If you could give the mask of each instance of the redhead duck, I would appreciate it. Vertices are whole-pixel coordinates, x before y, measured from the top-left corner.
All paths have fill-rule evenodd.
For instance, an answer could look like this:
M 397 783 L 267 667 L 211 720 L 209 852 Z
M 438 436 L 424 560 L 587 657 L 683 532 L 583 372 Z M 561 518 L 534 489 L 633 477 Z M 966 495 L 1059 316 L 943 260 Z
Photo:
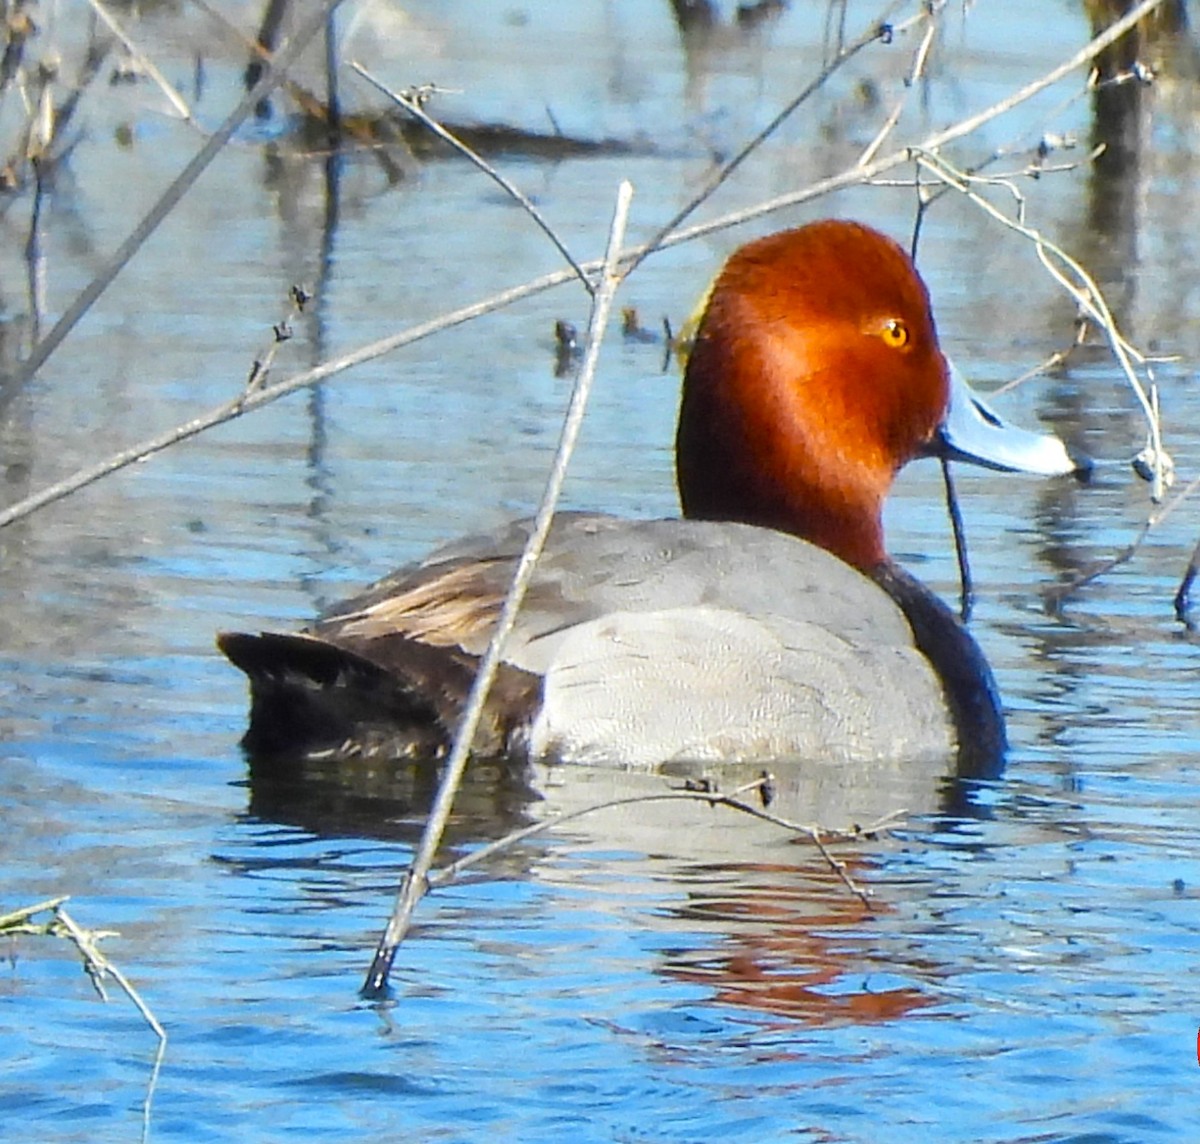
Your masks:
M 476 753 L 640 768 L 669 761 L 818 759 L 842 762 L 954 755 L 973 774 L 997 769 L 1006 748 L 1003 716 L 992 676 L 979 646 L 942 602 L 888 557 L 882 540 L 882 506 L 898 469 L 920 455 L 948 455 L 997 468 L 1063 475 L 1078 468 L 1058 439 L 1009 427 L 968 390 L 940 351 L 926 288 L 902 247 L 866 225 L 825 220 L 749 242 L 730 257 L 708 294 L 685 370 L 676 441 L 676 470 L 684 520 L 626 520 L 599 514 L 559 513 L 512 635 L 475 745 Z M 250 678 L 252 715 L 243 744 L 254 758 L 436 758 L 444 754 L 532 522 L 521 520 L 496 532 L 452 543 L 322 615 L 302 634 L 221 633 L 218 646 Z

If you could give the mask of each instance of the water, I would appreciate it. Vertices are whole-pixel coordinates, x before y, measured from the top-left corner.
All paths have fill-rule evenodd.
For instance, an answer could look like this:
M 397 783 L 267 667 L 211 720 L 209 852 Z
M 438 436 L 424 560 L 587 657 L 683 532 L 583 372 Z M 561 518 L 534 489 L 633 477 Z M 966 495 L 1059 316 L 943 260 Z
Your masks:
M 1190 503 L 1162 523 L 1134 558 L 1049 613 L 1041 592 L 1130 543 L 1150 506 L 1125 462 L 1145 441 L 1138 410 L 1116 366 L 1097 350 L 1001 399 L 1014 418 L 1044 420 L 1106 462 L 1090 486 L 960 473 L 978 596 L 973 628 L 998 673 L 1014 745 L 1004 778 L 962 790 L 912 772 L 864 785 L 822 775 L 821 804 L 834 819 L 869 784 L 882 808 L 915 812 L 899 831 L 836 851 L 873 900 L 869 913 L 811 847 L 721 813 L 596 815 L 517 847 L 425 901 L 395 967 L 396 1006 L 367 1006 L 356 994 L 420 825 L 429 786 L 412 774 L 312 774 L 280 787 L 250 774 L 235 745 L 246 713 L 243 682 L 212 647 L 217 628 L 287 627 L 436 542 L 535 506 L 568 384 L 553 375 L 553 321 L 586 319 L 583 294 L 568 287 L 375 361 L 109 479 L 0 533 L 0 795 L 5 909 L 64 893 L 81 924 L 121 932 L 103 943 L 171 1036 L 149 1117 L 152 1140 L 392 1139 L 1145 1141 L 1194 1138 L 1198 1007 L 1190 982 L 1199 959 L 1196 644 L 1170 607 L 1197 531 Z M 342 164 L 335 226 L 329 220 L 322 169 L 275 120 L 235 140 L 35 379 L 5 392 L 0 431 L 7 503 L 237 393 L 297 280 L 320 290 L 275 364 L 277 377 L 558 266 L 548 242 L 463 161 L 408 161 L 397 185 L 361 150 Z M 722 152 L 757 130 L 821 64 L 825 6 L 798 4 L 746 35 L 728 26 L 684 52 L 666 4 L 628 0 L 606 5 L 411 5 L 403 38 L 383 6 L 361 11 L 352 54 L 396 86 L 433 79 L 463 91 L 434 106 L 445 116 L 547 131 L 546 106 L 570 135 L 635 145 L 578 158 L 497 157 L 583 258 L 600 253 L 617 181 L 636 183 L 632 234 L 644 237 L 676 210 Z M 1168 438 L 1185 482 L 1195 473 L 1200 296 L 1191 201 L 1199 139 L 1186 49 L 1165 63 L 1135 160 L 1119 178 L 1088 171 L 1089 105 L 1069 83 L 952 149 L 965 164 L 1051 131 L 1076 134 L 1075 169 L 1019 183 L 1032 223 L 1090 266 L 1135 344 L 1179 359 L 1160 368 Z M 121 995 L 101 1004 L 65 943 L 21 937 L 0 973 L 0 1121 L 5 1139 L 128 1140 L 141 1134 L 155 1039 Z M 99 87 L 86 93 L 79 142 L 48 203 L 44 237 L 46 317 L 58 315 L 201 142 L 196 132 L 164 116 L 150 86 Z M 945 344 L 970 376 L 1000 384 L 1070 343 L 1075 312 L 1024 244 L 961 199 L 944 198 L 926 218 L 920 254 Z M 669 452 L 677 388 L 656 347 L 613 335 L 566 496 L 570 505 L 643 515 L 675 511 Z M 948 13 L 928 83 L 915 89 L 893 145 L 952 123 L 1041 74 L 1083 44 L 1088 28 L 1078 7 L 984 3 Z M 911 59 L 912 39 L 864 53 L 702 212 L 708 218 L 844 168 L 872 139 Z M 752 233 L 829 214 L 857 215 L 903 238 L 912 229 L 912 188 L 850 190 L 661 255 L 625 286 L 645 325 L 681 320 L 723 254 Z M 137 37 L 212 126 L 234 100 L 242 62 L 198 12 L 157 10 L 134 25 Z M 948 598 L 956 587 L 935 471 L 917 466 L 903 477 L 887 516 L 891 550 Z M 546 812 L 525 788 L 483 774 L 464 792 L 449 838 L 459 852 Z M 5 213 L 0 284 L 6 361 L 29 336 L 24 196 Z M 551 805 L 589 798 L 605 784 L 594 776 L 548 790 Z M 70 51 L 83 24 L 60 19 L 41 33 Z M 852 34 L 879 14 L 850 5 Z M 347 80 L 352 103 L 376 98 Z M 230 7 L 249 28 L 254 6 Z

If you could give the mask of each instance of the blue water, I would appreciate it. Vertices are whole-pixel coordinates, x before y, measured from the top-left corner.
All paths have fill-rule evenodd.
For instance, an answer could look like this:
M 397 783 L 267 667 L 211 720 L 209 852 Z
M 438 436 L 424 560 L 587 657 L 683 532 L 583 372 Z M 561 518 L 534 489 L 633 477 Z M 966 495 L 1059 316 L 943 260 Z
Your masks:
M 535 506 L 569 384 L 553 375 L 553 321 L 586 321 L 583 294 L 568 287 L 411 347 L 161 455 L 0 532 L 0 909 L 64 894 L 81 925 L 120 932 L 102 947 L 138 989 L 171 1038 L 145 1114 L 157 1041 L 119 989 L 100 1002 L 69 945 L 47 937 L 6 940 L 0 974 L 0 1137 L 57 1142 L 138 1139 L 194 1141 L 321 1139 L 668 1141 L 1145 1141 L 1195 1138 L 1200 910 L 1196 644 L 1169 604 L 1198 532 L 1190 504 L 1164 521 L 1134 558 L 1050 613 L 1041 591 L 1130 543 L 1151 506 L 1127 464 L 1145 433 L 1123 377 L 1099 349 L 1001 399 L 1014 418 L 1049 421 L 1105 462 L 1091 485 L 960 474 L 978 596 L 973 629 L 997 670 L 1014 746 L 1002 779 L 961 787 L 913 774 L 879 797 L 911 815 L 893 831 L 837 850 L 873 902 L 868 911 L 808 845 L 727 818 L 685 828 L 669 817 L 600 815 L 516 847 L 424 901 L 394 967 L 395 1003 L 368 1005 L 357 994 L 421 825 L 429 785 L 408 773 L 308 775 L 275 787 L 250 774 L 239 750 L 245 686 L 212 648 L 218 628 L 287 627 L 436 542 Z M 236 394 L 298 280 L 320 289 L 275 366 L 276 378 L 558 266 L 546 239 L 462 161 L 411 161 L 394 187 L 368 152 L 343 161 L 336 227 L 326 233 L 323 171 L 279 121 L 232 144 L 40 373 L 0 403 L 5 502 Z M 395 85 L 432 79 L 462 91 L 435 107 L 448 116 L 547 130 L 546 107 L 570 134 L 638 143 L 637 153 L 554 160 L 498 157 L 583 258 L 600 253 L 618 179 L 636 183 L 631 233 L 647 236 L 708 173 L 710 154 L 746 139 L 821 65 L 825 6 L 795 4 L 751 34 L 730 26 L 685 52 L 665 4 L 642 0 L 565 7 L 541 1 L 505 8 L 410 4 L 403 38 L 380 6 L 354 24 L 354 55 Z M 1160 368 L 1168 437 L 1184 482 L 1194 476 L 1200 414 L 1190 363 L 1200 349 L 1200 286 L 1194 254 L 1195 94 L 1176 59 L 1154 91 L 1138 162 L 1116 187 L 1127 207 L 1102 231 L 1085 156 L 1090 112 L 1074 81 L 953 149 L 964 164 L 1050 131 L 1077 133 L 1076 169 L 1020 182 L 1031 221 L 1093 268 L 1135 344 L 1179 359 Z M 1071 342 L 1074 312 L 1025 245 L 960 198 L 944 198 L 927 217 L 920 251 L 944 343 L 970 375 L 1000 384 Z M 47 206 L 46 311 L 60 313 L 200 143 L 196 132 L 166 117 L 150 85 L 89 89 L 82 137 Z M 658 347 L 612 336 L 566 496 L 569 505 L 645 514 L 675 511 L 669 454 L 677 388 Z M 941 46 L 891 145 L 913 140 L 1009 93 L 1076 51 L 1088 33 L 1079 5 L 988 4 L 945 12 Z M 911 60 L 912 38 L 863 54 L 701 213 L 710 217 L 843 169 L 873 138 Z M 682 319 L 722 255 L 750 233 L 827 214 L 855 214 L 904 238 L 913 220 L 911 187 L 848 191 L 651 259 L 624 288 L 647 328 Z M 139 41 L 191 99 L 195 50 L 206 63 L 197 116 L 215 123 L 236 97 L 241 61 L 198 12 L 161 10 L 132 23 Z M 949 598 L 957 591 L 936 471 L 918 467 L 902 478 L 887 519 L 892 551 Z M 447 848 L 459 854 L 547 811 L 531 792 L 481 774 L 462 792 Z M 3 331 L 10 341 L 28 337 L 23 204 L 3 217 Z M 77 50 L 80 23 L 47 21 L 40 44 Z M 369 107 L 374 96 L 347 80 L 347 99 Z M 879 13 L 850 5 L 854 32 Z

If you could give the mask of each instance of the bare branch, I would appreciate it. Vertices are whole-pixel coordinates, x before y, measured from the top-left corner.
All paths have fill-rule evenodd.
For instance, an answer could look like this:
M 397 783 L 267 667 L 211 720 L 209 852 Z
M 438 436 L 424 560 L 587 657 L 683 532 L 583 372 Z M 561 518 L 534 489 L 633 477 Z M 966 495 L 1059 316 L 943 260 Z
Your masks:
M 794 191 L 670 234 L 657 241 L 657 245 L 666 248 L 750 221 L 812 200 L 834 191 L 876 180 L 880 176 L 911 161 L 913 151 L 918 150 L 932 153 L 949 143 L 971 134 L 995 119 L 1007 113 L 1087 64 L 1164 2 L 1164 0 L 1144 0 L 1139 5 L 1109 27 L 1073 56 L 1031 83 L 980 112 L 928 137 L 914 147 L 903 147 L 882 158 L 857 166 Z M 656 245 L 654 241 L 630 252 L 632 258 L 642 258 Z
M 879 131 L 860 157 L 857 165 L 861 166 L 870 163 L 898 122 L 908 101 L 912 90 L 923 76 L 929 57 L 933 42 L 938 30 L 937 13 L 931 5 L 928 15 L 928 24 L 914 57 L 913 64 L 909 74 L 905 79 L 904 92 L 896 102 Z
M 714 807 L 724 807 L 743 813 L 807 838 L 817 846 L 830 868 L 867 908 L 871 908 L 869 895 L 850 878 L 845 865 L 829 852 L 825 842 L 844 841 L 870 836 L 885 823 L 891 823 L 904 815 L 903 811 L 893 812 L 878 824 L 862 829 L 833 829 L 813 824 L 800 824 L 778 816 L 744 801 L 742 796 L 753 791 L 763 792 L 773 779 L 766 775 L 727 794 L 712 790 L 673 790 L 609 800 L 562 814 L 514 831 L 429 874 L 426 885 L 431 890 L 451 883 L 467 870 L 482 863 L 522 842 L 572 822 L 604 811 L 642 804 L 681 801 L 702 802 Z
M 69 896 L 64 895 L 53 898 L 0 915 L 0 933 L 21 932 L 34 932 L 26 928 L 33 916 L 39 913 L 56 910 L 59 905 L 69 900 Z M 45 932 L 45 926 L 38 926 L 36 932 L 41 933 Z
M 105 477 L 177 444 L 302 389 L 310 387 L 348 369 L 430 336 L 574 279 L 571 271 L 557 271 L 522 286 L 516 287 L 357 349 L 277 383 L 246 392 L 192 419 L 121 451 L 0 511 L 0 529 Z
M 148 1140 L 152 1102 L 168 1041 L 167 1033 L 132 983 L 99 949 L 98 943 L 102 938 L 116 936 L 114 931 L 89 930 L 79 925 L 63 907 L 69 896 L 59 896 L 0 916 L 0 933 L 63 937 L 73 944 L 83 960 L 84 968 L 101 999 L 107 1002 L 108 996 L 103 984 L 106 977 L 111 977 L 120 987 L 158 1038 L 156 1054 L 143 1105 L 143 1141 Z M 50 911 L 51 918 L 38 926 L 32 923 L 34 915 Z
M 1142 525 L 1133 541 L 1118 553 L 1099 562 L 1085 572 L 1066 583 L 1047 590 L 1043 594 L 1043 599 L 1051 610 L 1059 609 L 1067 598 L 1079 589 L 1093 582 L 1110 571 L 1126 563 L 1134 556 L 1150 533 L 1200 488 L 1200 477 L 1196 477 L 1186 486 L 1175 494 L 1159 511 L 1152 513 Z M 1191 580 L 1185 578 L 1185 583 L 1181 585 L 1175 604 L 1177 610 L 1186 609 L 1187 599 L 1186 588 L 1190 587 Z
M 1048 272 L 1075 301 L 1078 307 L 1104 332 L 1112 352 L 1143 409 L 1147 421 L 1150 440 L 1145 453 L 1153 473 L 1152 498 L 1156 503 L 1162 501 L 1171 466 L 1170 459 L 1163 447 L 1151 366 L 1148 358 L 1129 343 L 1121 333 L 1103 294 L 1089 273 L 1058 245 L 1024 222 L 1024 199 L 1010 181 L 969 176 L 953 167 L 942 158 L 922 151 L 914 151 L 918 163 L 1003 225 L 1031 241 L 1039 259 Z M 978 182 L 1005 187 L 1018 202 L 1018 219 L 1011 218 L 971 187 Z M 1134 360 L 1146 370 L 1150 389 L 1144 387 L 1134 368 Z
M 824 66 L 821 72 L 778 112 L 774 118 L 711 177 L 699 193 L 662 226 L 651 240 L 633 253 L 629 270 L 633 269 L 646 257 L 657 249 L 671 245 L 667 238 L 678 233 L 676 229 L 722 186 L 752 153 L 778 130 L 780 126 L 842 67 L 869 45 L 879 41 L 890 43 L 896 29 L 883 22 L 877 22 L 854 42 L 839 49 L 834 59 Z M 913 20 L 921 20 L 926 17 L 922 14 Z
M 153 1098 L 168 1042 L 167 1033 L 136 989 L 120 970 L 102 954 L 96 943 L 98 937 L 105 935 L 83 929 L 60 905 L 55 908 L 55 916 L 84 959 L 85 968 L 101 997 L 108 1000 L 103 988 L 103 976 L 112 976 L 158 1038 L 156 1054 L 143 1105 L 143 1141 L 148 1140 Z

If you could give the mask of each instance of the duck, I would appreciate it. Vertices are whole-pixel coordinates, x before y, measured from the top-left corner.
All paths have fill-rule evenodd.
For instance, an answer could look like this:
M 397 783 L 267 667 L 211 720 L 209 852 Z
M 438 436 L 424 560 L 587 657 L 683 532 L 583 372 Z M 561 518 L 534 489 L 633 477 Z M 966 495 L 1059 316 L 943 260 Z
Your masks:
M 683 375 L 674 451 L 682 518 L 637 520 L 578 510 L 556 514 L 472 747 L 478 757 L 642 769 L 683 761 L 872 763 L 947 758 L 967 774 L 996 774 L 1008 749 L 1003 710 L 993 674 L 978 643 L 947 605 L 886 553 L 882 520 L 884 501 L 900 468 L 921 456 L 941 456 L 998 469 L 1058 477 L 1087 468 L 1056 436 L 1011 426 L 969 387 L 941 350 L 927 289 L 908 253 L 895 240 L 860 222 L 829 218 L 751 240 L 732 253 L 705 294 Z M 523 520 L 448 544 L 328 610 L 300 632 L 221 632 L 217 646 L 249 680 L 251 717 L 241 744 L 252 759 L 437 760 L 445 755 L 532 524 Z

